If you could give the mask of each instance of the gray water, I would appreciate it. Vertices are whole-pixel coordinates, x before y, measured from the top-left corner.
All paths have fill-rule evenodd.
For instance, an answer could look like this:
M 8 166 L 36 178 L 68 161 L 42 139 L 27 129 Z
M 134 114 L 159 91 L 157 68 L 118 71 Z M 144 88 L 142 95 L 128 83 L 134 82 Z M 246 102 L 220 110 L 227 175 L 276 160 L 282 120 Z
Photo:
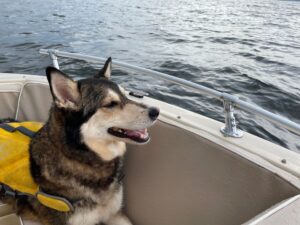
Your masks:
M 67 1 L 49 0 L 45 1 L 37 0 L 0 0 L 0 72 L 8 72 L 44 75 L 44 69 L 50 62 L 48 58 L 38 54 L 39 48 L 54 48 L 64 51 L 78 52 L 98 56 L 112 56 L 112 58 L 155 70 L 160 71 L 238 96 L 245 101 L 256 104 L 266 109 L 300 123 L 300 1 L 260 0 L 113 0 L 79 0 Z M 114 70 L 114 79 L 127 88 L 146 91 L 153 97 L 182 107 L 218 120 L 223 122 L 222 106 L 221 102 L 186 89 L 140 74 L 129 75 L 124 71 Z M 247 114 L 237 110 L 239 127 L 247 131 L 295 151 L 300 151 L 299 137 L 256 116 Z M 93 75 L 100 66 L 79 61 L 62 59 L 60 63 L 62 69 L 73 76 L 82 77 Z

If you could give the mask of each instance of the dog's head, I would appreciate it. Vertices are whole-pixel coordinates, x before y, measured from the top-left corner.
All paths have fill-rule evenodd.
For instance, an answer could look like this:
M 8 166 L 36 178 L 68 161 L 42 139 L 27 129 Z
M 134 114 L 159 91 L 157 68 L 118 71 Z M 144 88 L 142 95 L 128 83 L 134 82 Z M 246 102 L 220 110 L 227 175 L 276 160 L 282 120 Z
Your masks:
M 111 57 L 106 62 L 104 66 L 97 75 L 92 78 L 83 79 L 76 82 L 58 69 L 51 67 L 46 68 L 46 72 L 54 102 L 54 107 L 64 112 L 63 114 L 66 118 L 68 128 L 70 132 L 79 132 L 73 135 L 82 143 L 85 144 L 93 150 L 97 152 L 97 148 L 102 148 L 114 142 L 124 142 L 136 144 L 140 144 L 147 143 L 150 139 L 147 130 L 156 120 L 159 114 L 159 109 L 135 102 L 127 98 L 123 89 L 118 85 L 110 80 L 111 70 Z

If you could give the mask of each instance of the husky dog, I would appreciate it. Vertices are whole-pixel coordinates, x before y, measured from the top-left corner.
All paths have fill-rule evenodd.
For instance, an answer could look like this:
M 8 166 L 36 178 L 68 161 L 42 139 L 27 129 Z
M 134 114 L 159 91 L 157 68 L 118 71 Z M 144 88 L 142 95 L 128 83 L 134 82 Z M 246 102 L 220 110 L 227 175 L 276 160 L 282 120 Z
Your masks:
M 17 201 L 17 207 L 21 215 L 28 213 L 39 218 L 44 225 L 131 225 L 130 221 L 122 212 L 122 183 L 120 178 L 122 174 L 122 159 L 126 149 L 124 143 L 139 144 L 145 144 L 150 140 L 147 130 L 156 120 L 159 114 L 159 109 L 151 107 L 129 100 L 120 86 L 109 80 L 111 73 L 111 58 L 109 58 L 98 74 L 92 78 L 75 81 L 56 68 L 48 67 L 46 72 L 54 102 L 50 111 L 50 118 L 32 140 L 30 146 L 30 159 L 31 173 L 35 181 L 44 192 L 68 199 L 72 204 L 74 211 L 65 213 L 42 206 L 35 198 L 28 197 Z

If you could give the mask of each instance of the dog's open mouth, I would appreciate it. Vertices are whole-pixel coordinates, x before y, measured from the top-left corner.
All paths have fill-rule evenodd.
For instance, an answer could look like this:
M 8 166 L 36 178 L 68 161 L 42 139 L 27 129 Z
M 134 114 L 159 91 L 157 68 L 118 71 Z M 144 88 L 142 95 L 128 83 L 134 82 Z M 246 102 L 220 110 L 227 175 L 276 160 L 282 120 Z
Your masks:
M 113 127 L 108 129 L 108 133 L 110 133 L 110 134 L 120 138 L 127 138 L 139 143 L 143 143 L 148 141 L 149 139 L 149 135 L 146 128 L 145 129 L 137 130 L 131 130 L 119 128 Z

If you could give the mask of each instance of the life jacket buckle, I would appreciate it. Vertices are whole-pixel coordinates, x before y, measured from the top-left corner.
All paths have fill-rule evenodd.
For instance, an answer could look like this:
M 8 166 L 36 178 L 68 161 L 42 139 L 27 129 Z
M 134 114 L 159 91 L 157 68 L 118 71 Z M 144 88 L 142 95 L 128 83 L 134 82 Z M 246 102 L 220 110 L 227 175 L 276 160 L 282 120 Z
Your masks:
M 2 184 L 0 184 L 0 193 L 3 193 L 3 195 L 8 196 L 14 198 L 16 198 L 16 194 L 17 195 L 15 191 L 6 185 Z

